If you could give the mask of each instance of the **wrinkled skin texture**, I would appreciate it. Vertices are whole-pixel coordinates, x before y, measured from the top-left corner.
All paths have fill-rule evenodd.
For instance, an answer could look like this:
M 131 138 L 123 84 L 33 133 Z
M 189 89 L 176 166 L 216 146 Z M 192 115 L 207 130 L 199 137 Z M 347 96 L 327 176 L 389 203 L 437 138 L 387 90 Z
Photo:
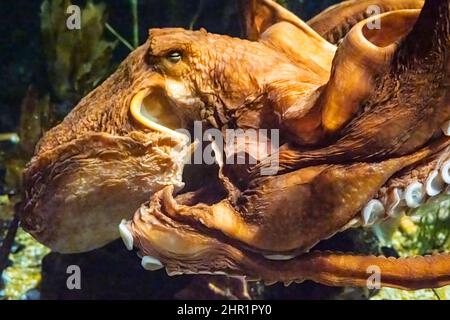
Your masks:
M 166 185 L 181 185 L 181 163 L 171 155 L 173 148 L 180 143 L 166 134 L 148 130 L 129 117 L 129 103 L 134 91 L 125 96 L 122 90 L 145 85 L 151 78 L 151 73 L 142 68 L 144 47 L 132 53 L 113 75 L 97 89 L 84 98 L 62 123 L 51 130 L 45 135 L 36 148 L 36 153 L 24 172 L 26 196 L 22 211 L 22 226 L 38 239 L 55 251 L 66 253 L 87 251 L 103 246 L 119 236 L 116 224 L 124 218 L 133 216 L 129 209 L 136 208 L 155 191 Z
M 59 251 L 68 252 L 90 250 L 118 236 L 108 228 L 130 214 L 142 204 L 129 223 L 121 226 L 122 237 L 129 248 L 136 246 L 143 256 L 155 257 L 171 275 L 183 273 L 223 273 L 271 282 L 300 282 L 308 279 L 330 285 L 366 285 L 368 265 L 380 267 L 382 284 L 407 289 L 441 286 L 450 283 L 450 259 L 445 255 L 397 260 L 327 252 L 308 252 L 316 243 L 350 227 L 364 224 L 374 199 L 383 207 L 382 219 L 406 212 L 416 199 L 405 195 L 397 201 L 396 192 L 401 189 L 407 194 L 411 183 L 422 183 L 430 194 L 438 187 L 429 181 L 429 175 L 440 170 L 449 157 L 450 139 L 440 129 L 450 117 L 448 89 L 450 1 L 370 1 L 386 13 L 368 18 L 365 12 L 369 1 L 350 1 L 336 6 L 305 23 L 284 8 L 269 0 L 241 1 L 249 41 L 184 29 L 152 29 L 147 42 L 128 57 L 114 75 L 81 102 L 63 122 L 45 136 L 25 173 L 27 192 L 23 213 L 23 224 L 36 238 Z M 236 153 L 243 152 L 255 158 L 257 165 L 231 165 L 220 160 L 235 155 L 217 152 L 217 175 L 205 179 L 204 186 L 183 192 L 179 178 L 189 146 L 170 129 L 192 129 L 193 121 L 202 121 L 206 128 L 229 129 L 280 129 L 281 147 L 266 158 L 254 156 L 259 140 L 237 145 Z M 275 160 L 277 170 L 272 176 L 261 175 Z M 367 28 L 377 19 L 381 22 L 381 30 Z

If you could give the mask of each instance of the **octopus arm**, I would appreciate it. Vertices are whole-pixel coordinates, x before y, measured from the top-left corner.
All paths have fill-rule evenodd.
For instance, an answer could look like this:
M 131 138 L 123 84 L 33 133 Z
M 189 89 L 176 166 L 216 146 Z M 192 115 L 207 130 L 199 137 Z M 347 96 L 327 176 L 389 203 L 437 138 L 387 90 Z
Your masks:
M 354 25 L 374 14 L 380 14 L 386 12 L 407 9 L 421 9 L 424 3 L 424 0 L 352 0 L 348 1 L 344 1 L 328 8 L 308 21 L 307 22 L 308 25 L 329 42 L 334 44 L 339 42 L 350 30 Z
M 397 11 L 381 15 L 382 23 L 386 19 L 384 26 L 398 18 L 408 23 L 402 24 L 405 28 L 396 35 L 407 34 L 398 38 L 399 42 L 391 43 L 392 39 L 388 39 L 365 30 L 366 20 L 353 28 L 346 38 L 336 54 L 330 79 L 319 98 L 317 105 L 312 108 L 320 108 L 322 116 L 321 129 L 328 133 L 333 144 L 306 152 L 295 147 L 287 148 L 275 156 L 286 163 L 281 165 L 289 171 L 310 165 L 323 163 L 326 157 L 328 163 L 344 163 L 350 161 L 378 161 L 390 156 L 399 156 L 412 153 L 422 147 L 438 134 L 441 126 L 450 116 L 448 88 L 449 79 L 448 70 L 449 29 L 450 13 L 448 1 L 427 1 L 421 13 L 415 10 Z M 352 59 L 352 54 L 365 47 L 370 48 L 367 44 L 368 37 L 376 43 L 388 46 L 372 46 L 373 55 L 356 55 Z M 371 68 L 371 59 L 379 62 L 377 70 Z M 345 74 L 350 71 L 351 75 L 344 81 Z M 349 90 L 357 86 L 359 90 Z M 301 118 L 296 125 L 301 126 Z M 347 48 L 350 54 L 344 54 Z
M 191 206 L 178 204 L 172 196 L 173 188 L 167 187 L 156 195 L 165 214 L 174 219 L 180 219 L 186 222 L 200 224 L 210 229 L 219 231 L 228 237 L 242 242 L 255 249 L 270 252 L 307 251 L 319 241 L 330 237 L 349 223 L 368 201 L 375 196 L 378 191 L 392 175 L 404 168 L 424 159 L 448 146 L 449 140 L 445 139 L 436 145 L 422 150 L 409 156 L 387 160 L 379 163 L 357 163 L 345 166 L 340 165 L 309 167 L 283 175 L 269 176 L 251 181 L 247 190 L 242 193 L 236 204 L 228 199 L 209 205 L 202 203 Z

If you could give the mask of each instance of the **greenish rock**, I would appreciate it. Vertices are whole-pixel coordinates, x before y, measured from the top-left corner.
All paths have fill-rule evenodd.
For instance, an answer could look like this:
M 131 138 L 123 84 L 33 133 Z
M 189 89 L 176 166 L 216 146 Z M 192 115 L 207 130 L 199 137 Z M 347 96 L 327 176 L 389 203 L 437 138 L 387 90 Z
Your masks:
M 25 299 L 28 291 L 36 288 L 39 286 L 41 279 L 41 263 L 44 256 L 50 252 L 50 250 L 36 241 L 28 234 L 21 229 L 19 229 L 15 241 L 15 252 L 12 252 L 9 257 L 11 264 L 3 273 L 3 278 L 4 288 L 1 293 L 4 298 L 12 300 Z

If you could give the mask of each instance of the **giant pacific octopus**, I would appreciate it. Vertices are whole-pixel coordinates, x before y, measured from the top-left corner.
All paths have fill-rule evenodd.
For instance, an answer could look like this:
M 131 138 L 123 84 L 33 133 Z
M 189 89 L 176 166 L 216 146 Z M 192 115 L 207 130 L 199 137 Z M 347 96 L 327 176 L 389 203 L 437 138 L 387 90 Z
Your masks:
M 246 39 L 176 28 L 151 29 L 147 42 L 130 54 L 113 75 L 80 102 L 64 121 L 44 136 L 25 172 L 26 197 L 22 209 L 22 225 L 37 239 L 56 251 L 65 253 L 87 251 L 101 246 L 121 235 L 128 249 L 138 248 L 144 268 L 153 269 L 165 267 L 169 275 L 192 273 L 224 274 L 272 283 L 279 281 L 286 283 L 310 280 L 329 285 L 366 286 L 368 267 L 377 266 L 381 272 L 381 285 L 409 289 L 435 287 L 450 284 L 450 255 L 444 254 L 399 259 L 315 250 L 316 244 L 346 229 L 400 216 L 420 206 L 426 199 L 448 191 L 450 180 L 450 89 L 450 0 L 378 0 L 346 1 L 330 8 L 306 23 L 283 7 L 270 0 L 240 1 L 240 7 L 245 16 Z M 186 174 L 186 161 L 199 145 L 177 128 L 192 130 L 194 121 L 201 121 L 205 128 L 215 128 L 225 133 L 227 129 L 279 129 L 281 145 L 264 158 L 254 151 L 261 142 L 249 140 L 237 145 L 233 154 L 228 154 L 212 142 L 216 164 L 213 174 L 202 172 L 204 166 L 189 165 L 190 175 Z M 230 164 L 226 161 L 236 153 L 255 158 L 255 164 Z M 203 184 L 192 186 L 190 179 L 195 176 L 204 178 Z M 380 13 L 369 15 L 367 8 L 374 5 Z M 271 175 L 261 174 L 275 164 Z

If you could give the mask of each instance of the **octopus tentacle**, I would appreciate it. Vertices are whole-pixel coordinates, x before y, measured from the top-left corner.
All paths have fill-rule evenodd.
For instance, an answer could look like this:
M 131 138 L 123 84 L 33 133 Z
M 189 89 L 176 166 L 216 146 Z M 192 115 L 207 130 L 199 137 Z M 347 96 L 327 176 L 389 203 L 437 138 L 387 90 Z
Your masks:
M 316 251 L 298 256 L 279 256 L 283 261 L 270 260 L 259 253 L 242 249 L 217 237 L 198 233 L 196 229 L 173 220 L 161 213 L 160 206 L 154 204 L 141 208 L 134 217 L 132 222 L 122 225 L 124 240 L 139 248 L 142 257 L 151 257 L 152 261 L 157 261 L 159 266 L 164 265 L 169 275 L 187 274 L 191 273 L 224 274 L 231 276 L 244 276 L 249 280 L 261 280 L 268 284 L 279 282 L 287 284 L 309 280 L 328 285 L 339 286 L 366 286 L 375 283 L 370 282 L 370 276 L 377 272 L 379 282 L 374 285 L 386 286 L 410 290 L 439 287 L 450 284 L 450 254 L 436 254 L 431 256 L 402 258 L 387 258 L 380 256 L 369 256 L 346 253 Z
M 327 114 L 340 115 L 340 104 L 334 105 L 335 99 L 331 100 L 321 107 L 324 111 L 322 118 L 327 131 L 337 131 L 360 106 L 364 106 L 364 110 L 341 131 L 336 142 L 326 147 L 304 152 L 295 147 L 282 150 L 275 156 L 279 158 L 281 169 L 288 171 L 311 165 L 326 163 L 341 163 L 351 161 L 364 161 L 379 160 L 391 156 L 397 156 L 411 152 L 421 147 L 440 131 L 440 127 L 450 118 L 449 97 L 448 51 L 450 47 L 450 10 L 448 1 L 430 1 L 426 2 L 412 30 L 399 44 L 384 75 L 378 77 L 376 88 L 364 98 L 365 94 L 359 97 L 353 107 L 343 113 L 348 115 L 336 123 L 335 117 L 327 124 Z M 266 164 L 262 163 L 256 169 L 258 170 Z M 358 101 L 367 101 L 362 105 Z
M 375 12 L 372 12 L 368 10 L 372 6 L 376 6 L 377 12 L 378 14 L 391 11 L 406 9 L 421 9 L 424 2 L 423 0 L 352 0 L 348 1 L 345 1 L 330 7 L 317 15 L 308 21 L 307 24 L 328 41 L 332 43 L 336 43 L 346 35 L 350 31 L 352 27 L 360 21 L 366 19 Z
M 226 199 L 211 205 L 201 203 L 193 206 L 179 205 L 172 197 L 173 188 L 168 187 L 154 196 L 161 199 L 162 210 L 172 218 L 190 222 L 200 223 L 210 229 L 220 231 L 228 237 L 238 240 L 252 247 L 269 252 L 306 251 L 319 241 L 328 238 L 349 223 L 362 208 L 377 192 L 393 174 L 436 153 L 449 145 L 450 139 L 443 139 L 435 144 L 409 156 L 387 160 L 379 163 L 357 163 L 345 166 L 322 166 L 305 168 L 285 175 L 267 177 L 250 182 L 249 187 L 235 204 Z M 310 219 L 313 213 L 318 219 Z M 316 225 L 320 220 L 320 226 Z
M 240 5 L 244 14 L 244 21 L 247 38 L 251 40 L 258 40 L 263 33 L 270 27 L 275 24 L 281 22 L 287 22 L 297 27 L 303 31 L 309 36 L 321 42 L 326 42 L 322 37 L 297 16 L 276 2 L 271 0 L 241 0 Z
M 310 36 L 298 27 L 286 22 L 280 22 L 270 27 L 261 35 L 260 42 L 285 54 L 303 68 L 308 68 L 319 76 L 319 83 L 314 87 L 305 89 L 304 82 L 289 78 L 290 87 L 286 90 L 286 84 L 274 81 L 267 86 L 268 95 L 275 109 L 281 116 L 284 128 L 290 132 L 293 141 L 301 145 L 312 145 L 323 144 L 327 137 L 335 134 L 361 111 L 364 101 L 373 96 L 377 96 L 377 86 L 381 78 L 387 77 L 390 65 L 397 48 L 396 42 L 408 33 L 414 24 L 419 14 L 420 10 L 402 10 L 375 16 L 365 20 L 354 27 L 337 50 L 324 41 L 320 42 Z M 381 19 L 384 30 L 377 32 L 373 32 L 366 26 L 374 19 Z M 302 46 L 297 45 L 302 42 Z
M 380 202 L 383 208 L 383 213 L 376 217 L 372 217 L 374 221 L 397 217 L 405 213 L 407 214 L 424 203 L 429 199 L 447 191 L 450 180 L 448 178 L 450 166 L 450 148 L 446 148 L 424 162 L 409 168 L 405 169 L 389 180 L 378 192 L 374 199 Z
M 283 123 L 292 136 L 292 140 L 301 145 L 316 145 L 346 134 L 345 139 L 352 140 L 352 149 L 361 139 L 362 149 L 368 152 L 367 144 L 374 140 L 366 138 L 368 134 L 361 134 L 361 127 L 364 127 L 363 133 L 370 127 L 375 127 L 380 118 L 380 113 L 372 112 L 376 105 L 377 109 L 385 108 L 387 112 L 394 113 L 395 120 L 399 115 L 398 109 L 391 107 L 395 104 L 402 104 L 406 98 L 414 102 L 414 106 L 404 111 L 415 112 L 414 107 L 429 107 L 420 105 L 420 101 L 424 96 L 411 94 L 410 87 L 420 85 L 414 75 L 415 69 L 408 65 L 407 61 L 415 59 L 413 52 L 404 60 L 399 60 L 398 56 L 404 56 L 410 42 L 423 42 L 412 39 L 420 39 L 417 26 L 414 31 L 410 32 L 419 16 L 420 10 L 399 10 L 371 17 L 354 26 L 337 50 L 332 63 L 329 79 L 325 81 L 310 94 L 297 96 L 293 101 L 288 100 L 289 105 L 284 105 L 280 108 Z M 419 68 L 431 75 L 431 68 L 441 75 L 432 82 L 442 85 L 445 75 L 444 68 L 440 68 L 445 56 L 445 32 L 439 35 L 442 39 L 440 46 L 444 49 L 436 54 L 442 60 L 436 59 L 433 66 L 424 66 L 417 62 L 415 68 Z M 372 30 L 367 25 L 378 19 L 382 22 L 383 30 Z M 433 99 L 442 99 L 443 87 L 434 87 Z M 280 48 L 290 48 L 282 37 L 275 37 Z M 328 59 L 322 57 L 319 61 L 323 69 L 327 70 Z M 397 78 L 399 65 L 404 67 L 402 78 Z M 390 96 L 398 87 L 400 98 Z M 370 113 L 369 118 L 363 114 L 356 118 L 363 108 L 366 113 Z M 351 125 L 345 133 L 340 131 L 351 121 Z M 335 152 L 340 152 L 339 142 L 333 146 Z M 295 50 L 290 50 L 291 55 L 301 57 Z M 434 51 L 424 43 L 423 50 Z M 441 18 L 435 14 L 432 18 L 436 21 Z M 275 100 L 274 105 L 286 102 Z M 405 37 L 405 41 L 398 45 L 399 40 Z M 278 26 L 274 24 L 267 33 Z M 407 120 L 412 116 L 401 115 Z M 333 154 L 332 150 L 327 150 L 327 154 Z M 427 19 L 421 14 L 421 20 Z
M 292 270 L 297 270 L 301 268 L 310 272 L 307 278 L 317 282 L 329 285 L 360 286 L 368 286 L 370 276 L 374 272 L 379 272 L 380 280 L 379 286 L 387 286 L 402 289 L 411 290 L 427 288 L 436 288 L 450 284 L 450 254 L 437 254 L 429 256 L 423 256 L 404 258 L 390 258 L 371 256 L 365 256 L 326 252 L 308 254 L 286 268 L 292 268 Z
M 379 79 L 385 77 L 389 70 L 390 64 L 397 49 L 396 42 L 408 33 L 414 24 L 420 11 L 416 10 L 401 10 L 371 17 L 361 22 L 352 28 L 339 47 L 334 58 L 330 79 L 322 91 L 316 107 L 321 110 L 322 116 L 321 129 L 329 135 L 337 132 L 360 112 L 361 107 L 366 100 L 376 93 Z M 382 30 L 372 32 L 367 26 L 373 21 L 378 19 L 382 22 Z
M 273 48 L 278 52 L 285 54 L 294 62 L 303 68 L 311 70 L 323 78 L 324 83 L 328 80 L 330 74 L 332 62 L 337 48 L 324 40 L 313 36 L 308 32 L 297 26 L 287 22 L 279 22 L 268 28 L 260 37 L 258 41 L 269 47 Z
M 276 50 L 285 54 L 304 68 L 310 69 L 327 79 L 329 75 L 332 60 L 336 50 L 336 47 L 325 40 L 298 17 L 280 5 L 273 1 L 269 0 L 244 0 L 240 2 L 243 9 L 246 28 L 247 38 L 251 40 L 256 40 Z
M 369 277 L 375 273 L 379 273 L 379 286 L 387 286 L 401 289 L 412 290 L 427 288 L 436 288 L 450 284 L 450 254 L 437 254 L 429 256 L 422 256 L 403 258 L 388 258 L 381 256 L 369 256 L 330 252 L 313 252 L 291 260 L 281 262 L 275 261 L 258 263 L 253 261 L 252 268 L 256 269 L 262 279 L 267 282 L 279 281 L 287 283 L 295 281 L 300 282 L 304 280 L 310 280 L 327 285 L 338 286 L 364 286 L 373 285 Z

